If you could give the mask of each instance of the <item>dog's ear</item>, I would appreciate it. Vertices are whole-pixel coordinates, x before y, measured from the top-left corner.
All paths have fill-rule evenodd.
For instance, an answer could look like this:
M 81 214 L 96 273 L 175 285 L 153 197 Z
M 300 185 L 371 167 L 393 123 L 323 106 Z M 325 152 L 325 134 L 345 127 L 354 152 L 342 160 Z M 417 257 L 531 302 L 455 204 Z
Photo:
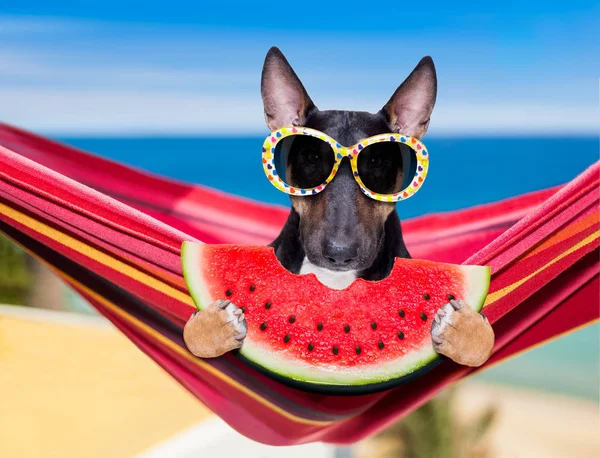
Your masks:
M 390 125 L 395 132 L 407 134 L 419 138 L 425 135 L 429 125 L 430 117 L 435 103 L 437 91 L 437 81 L 435 68 L 432 58 L 428 56 L 422 59 L 412 72 L 398 88 L 384 107 L 383 111 L 386 115 Z
M 315 107 L 313 103 L 301 82 L 281 51 L 273 46 L 267 53 L 262 72 L 261 87 L 266 123 L 270 130 L 275 130 L 285 126 L 303 124 L 309 111 Z

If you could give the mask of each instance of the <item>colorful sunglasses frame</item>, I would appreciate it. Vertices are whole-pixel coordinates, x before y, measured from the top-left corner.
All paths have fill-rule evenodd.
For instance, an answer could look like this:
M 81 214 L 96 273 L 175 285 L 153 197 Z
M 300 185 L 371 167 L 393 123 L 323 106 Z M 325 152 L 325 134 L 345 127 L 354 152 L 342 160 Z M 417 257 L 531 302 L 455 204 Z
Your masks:
M 265 139 L 262 150 L 262 160 L 264 172 L 271 183 L 279 190 L 287 194 L 299 196 L 316 194 L 322 191 L 335 176 L 343 158 L 348 157 L 350 161 L 354 177 L 364 194 L 373 199 L 386 202 L 396 202 L 407 199 L 416 193 L 422 185 L 427 175 L 429 164 L 429 154 L 422 141 L 407 135 L 390 133 L 369 137 L 350 147 L 344 147 L 326 134 L 317 130 L 305 127 L 289 126 L 274 131 Z M 328 143 L 334 151 L 335 157 L 335 162 L 330 175 L 321 185 L 311 188 L 299 188 L 288 185 L 280 178 L 275 169 L 274 159 L 276 144 L 283 139 L 293 135 L 304 135 L 316 137 Z M 366 146 L 383 141 L 404 143 L 413 149 L 416 153 L 417 165 L 415 174 L 409 186 L 397 193 L 391 194 L 381 194 L 373 192 L 364 185 L 358 173 L 358 157 L 360 153 Z

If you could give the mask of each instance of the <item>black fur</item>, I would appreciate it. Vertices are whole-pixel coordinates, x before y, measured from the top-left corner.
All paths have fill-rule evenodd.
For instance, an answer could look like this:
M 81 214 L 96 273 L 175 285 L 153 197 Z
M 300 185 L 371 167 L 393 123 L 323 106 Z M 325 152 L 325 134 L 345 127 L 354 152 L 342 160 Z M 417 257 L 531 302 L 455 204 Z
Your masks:
M 375 114 L 355 111 L 320 111 L 314 108 L 308 114 L 305 125 L 323 132 L 347 146 L 355 144 L 362 139 L 382 133 L 390 132 L 390 127 L 385 113 L 381 111 Z M 359 272 L 359 277 L 369 280 L 380 280 L 389 275 L 393 266 L 394 257 L 411 258 L 402 238 L 401 223 L 395 208 L 385 222 L 383 238 L 380 242 L 377 256 L 371 266 Z M 296 211 L 292 208 L 289 216 L 280 234 L 270 245 L 274 248 L 277 257 L 284 267 L 294 273 L 299 273 L 303 260 L 306 255 L 301 242 L 299 229 L 300 217 Z M 331 193 L 335 198 L 353 191 L 357 193 L 358 198 L 370 199 L 363 195 L 350 173 L 342 173 L 350 171 L 349 161 L 345 158 L 338 174 L 331 184 L 320 194 Z M 346 215 L 351 214 L 350 208 L 343 208 L 353 206 L 353 201 L 340 199 L 335 204 L 341 208 L 340 215 Z M 308 196 L 301 198 L 309 199 L 314 197 Z
M 312 264 L 334 271 L 355 270 L 360 278 L 375 280 L 384 279 L 391 271 L 395 257 L 410 258 L 403 240 L 399 217 L 394 203 L 375 201 L 363 194 L 354 178 L 348 158 L 344 158 L 334 179 L 318 195 L 292 196 L 292 209 L 285 225 L 278 237 L 270 244 L 283 266 L 294 273 L 299 273 L 305 256 Z M 261 90 L 267 124 L 271 129 L 292 125 L 309 127 L 324 132 L 344 146 L 351 146 L 366 138 L 388 132 L 399 132 L 420 138 L 427 130 L 437 91 L 435 68 L 430 57 L 423 58 L 380 111 L 375 113 L 357 111 L 319 110 L 312 101 L 300 80 L 278 48 L 272 48 L 267 54 L 261 80 Z M 308 166 L 296 173 L 291 167 L 289 172 L 301 182 L 310 183 L 323 177 L 319 167 Z M 376 183 L 395 182 L 382 176 L 372 176 Z M 313 164 L 308 155 L 306 164 Z

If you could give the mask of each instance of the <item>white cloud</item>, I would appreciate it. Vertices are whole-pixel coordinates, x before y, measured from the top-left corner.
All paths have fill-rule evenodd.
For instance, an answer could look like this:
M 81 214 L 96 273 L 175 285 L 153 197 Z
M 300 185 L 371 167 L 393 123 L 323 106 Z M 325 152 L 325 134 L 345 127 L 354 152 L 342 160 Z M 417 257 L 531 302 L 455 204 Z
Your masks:
M 70 134 L 154 134 L 225 133 L 229 131 L 245 133 L 264 130 L 260 101 L 241 97 L 230 98 L 214 95 L 180 93 L 160 94 L 148 92 L 100 91 L 93 92 L 72 90 L 51 91 L 34 89 L 26 90 L 8 90 L 0 89 L 0 120 L 45 133 Z
M 260 97 L 216 95 L 192 93 L 178 93 L 160 94 L 149 92 L 115 91 L 103 90 L 97 91 L 30 89 L 0 89 L 0 120 L 44 133 L 60 135 L 84 135 L 171 134 L 176 135 L 211 134 L 232 134 L 265 133 L 265 128 Z M 468 105 L 454 106 L 441 104 L 434 111 L 430 133 L 441 135 L 496 134 L 505 135 L 534 133 L 557 134 L 597 133 L 598 109 L 583 110 L 577 106 L 564 106 Z M 371 100 L 357 98 L 350 100 L 342 98 L 329 98 L 319 105 L 323 108 L 376 110 L 377 105 Z
M 196 134 L 263 133 L 265 129 L 259 92 L 260 63 L 270 37 L 250 38 L 220 35 L 212 40 L 206 39 L 210 34 L 140 25 L 113 24 L 55 19 L 0 17 L 0 120 L 43 133 L 58 135 Z M 453 60 L 456 46 L 432 44 L 439 54 L 440 91 L 430 130 L 432 134 L 447 135 L 557 133 L 598 133 L 598 115 L 597 103 L 589 103 L 588 74 L 551 72 L 552 79 L 539 77 L 543 69 L 507 80 L 504 60 L 494 61 L 493 53 L 479 52 L 469 64 L 468 55 L 461 56 L 465 65 L 457 67 Z M 384 65 L 360 65 L 347 70 L 326 59 L 317 68 L 308 43 L 303 51 L 296 52 L 299 62 L 293 62 L 319 108 L 377 111 L 406 73 L 422 54 L 407 44 L 405 60 Z M 380 48 L 367 46 L 367 39 L 345 43 L 364 56 Z M 311 37 L 322 55 L 340 44 L 333 38 L 320 41 Z M 283 34 L 276 39 L 295 49 L 295 41 Z M 490 74 L 485 74 L 486 62 L 482 58 L 493 59 Z
M 576 106 L 536 105 L 528 105 L 510 104 L 506 105 L 484 104 L 478 105 L 440 106 L 434 110 L 430 132 L 447 135 L 484 134 L 510 135 L 515 134 L 575 135 L 579 134 L 588 135 L 598 133 L 599 117 L 599 109 Z

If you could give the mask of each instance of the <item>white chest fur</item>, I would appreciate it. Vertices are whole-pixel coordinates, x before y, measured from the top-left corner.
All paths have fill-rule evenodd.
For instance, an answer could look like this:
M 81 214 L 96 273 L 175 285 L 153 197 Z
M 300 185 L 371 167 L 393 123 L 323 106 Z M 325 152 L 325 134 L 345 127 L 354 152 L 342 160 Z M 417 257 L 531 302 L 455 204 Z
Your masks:
M 330 288 L 339 290 L 344 289 L 352 283 L 357 278 L 356 271 L 347 271 L 341 272 L 333 271 L 314 265 L 305 256 L 300 272 L 300 274 L 312 273 L 316 275 L 319 281 Z

